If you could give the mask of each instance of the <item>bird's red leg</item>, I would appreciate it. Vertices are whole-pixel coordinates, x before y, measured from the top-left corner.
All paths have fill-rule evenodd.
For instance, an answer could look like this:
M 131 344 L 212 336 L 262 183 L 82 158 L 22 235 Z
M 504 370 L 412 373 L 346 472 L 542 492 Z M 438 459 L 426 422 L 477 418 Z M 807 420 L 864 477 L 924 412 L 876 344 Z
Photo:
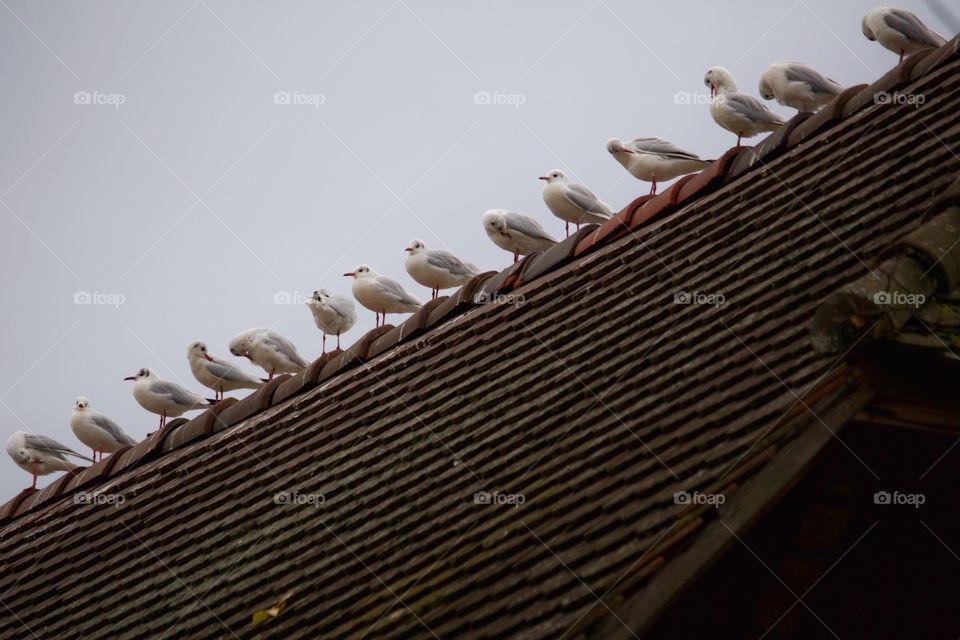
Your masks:
M 905 52 L 902 48 L 900 51 L 900 60 L 898 61 L 902 62 L 904 57 Z
M 336 335 L 337 335 L 337 350 L 340 350 L 340 332 L 338 331 Z
M 515 248 L 514 253 L 514 261 L 515 265 L 518 261 L 519 259 L 519 248 Z
M 31 468 L 32 466 L 32 484 L 31 489 L 36 489 L 37 476 L 35 463 L 32 463 Z
M 655 195 L 657 190 L 657 182 L 655 178 L 652 181 L 651 192 L 650 190 L 650 195 Z
M 580 228 L 580 224 L 578 221 L 576 224 L 577 231 L 579 232 Z
M 737 145 L 735 146 L 740 147 L 741 145 L 742 132 L 738 132 Z
M 325 353 L 325 350 L 326 334 L 323 334 L 322 345 L 322 355 L 326 354 Z
M 566 237 L 569 237 L 569 222 L 566 222 L 565 225 Z

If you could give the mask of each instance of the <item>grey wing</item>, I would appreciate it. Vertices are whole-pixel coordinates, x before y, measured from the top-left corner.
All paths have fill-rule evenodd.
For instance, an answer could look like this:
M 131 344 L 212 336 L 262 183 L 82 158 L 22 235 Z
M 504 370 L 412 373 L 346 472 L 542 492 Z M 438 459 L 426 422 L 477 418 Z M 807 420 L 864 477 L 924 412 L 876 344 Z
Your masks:
M 579 184 L 569 183 L 564 193 L 567 200 L 576 206 L 588 212 L 608 215 L 612 215 L 612 211 L 587 188 Z
M 891 8 L 883 14 L 883 21 L 890 27 L 901 33 L 910 40 L 932 46 L 941 46 L 946 43 L 944 38 L 924 25 L 922 21 L 909 11 L 897 8 Z
M 65 459 L 64 455 L 71 455 L 88 460 L 90 459 L 74 451 L 65 445 L 47 436 L 31 434 L 26 434 L 24 438 L 26 447 L 52 455 L 61 459 Z
M 427 260 L 429 264 L 444 270 L 456 276 L 466 276 L 476 274 L 476 269 L 461 260 L 450 252 L 435 250 L 427 253 Z
M 264 335 L 263 340 L 264 344 L 270 345 L 287 358 L 299 366 L 307 367 L 310 364 L 304 360 L 297 351 L 294 345 L 288 340 L 282 336 L 273 332 L 270 332 Z
M 737 93 L 725 96 L 725 103 L 742 115 L 755 122 L 768 123 L 774 123 L 783 124 L 783 119 L 767 108 L 755 98 L 749 95 Z
M 170 396 L 173 401 L 181 405 L 191 405 L 198 402 L 198 396 L 179 386 L 170 382 L 165 381 L 161 382 L 154 382 L 150 390 L 159 395 L 165 395 Z
M 809 66 L 799 63 L 791 63 L 786 65 L 785 70 L 786 79 L 793 82 L 801 82 L 807 84 L 813 92 L 817 93 L 835 95 L 841 91 L 843 87 L 833 80 L 828 78 Z
M 104 415 L 92 415 L 92 421 L 99 427 L 108 433 L 112 437 L 119 442 L 132 445 L 137 443 L 121 429 L 119 425 Z
M 557 242 L 557 240 L 553 237 L 535 220 L 525 215 L 514 212 L 508 212 L 505 217 L 509 228 L 513 229 L 529 237 Z
M 259 382 L 259 379 L 252 375 L 248 374 L 236 367 L 225 363 L 207 361 L 206 366 L 209 373 L 222 380 L 229 382 Z
M 666 157 L 681 159 L 700 160 L 699 156 L 690 152 L 686 151 L 670 142 L 657 137 L 646 137 L 633 140 L 629 145 L 634 151 L 653 154 Z
M 382 277 L 378 279 L 379 286 L 385 291 L 396 297 L 399 302 L 410 304 L 420 304 L 420 301 L 404 290 L 400 284 L 390 278 Z

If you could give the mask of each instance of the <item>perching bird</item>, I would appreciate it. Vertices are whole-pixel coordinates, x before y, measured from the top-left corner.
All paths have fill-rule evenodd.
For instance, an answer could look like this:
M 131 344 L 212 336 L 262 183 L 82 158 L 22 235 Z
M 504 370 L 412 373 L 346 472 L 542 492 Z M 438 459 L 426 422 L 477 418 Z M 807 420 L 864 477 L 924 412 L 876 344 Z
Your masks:
M 759 83 L 759 94 L 766 100 L 776 99 L 780 104 L 797 109 L 800 113 L 812 113 L 831 101 L 836 95 L 843 91 L 844 87 L 835 81 L 825 76 L 806 64 L 790 61 L 782 61 L 769 65 L 761 76 Z
M 268 373 L 268 378 L 272 379 L 275 374 L 282 373 L 298 373 L 304 370 L 309 364 L 298 352 L 291 342 L 273 330 L 265 328 L 254 328 L 241 333 L 234 337 L 229 344 L 229 350 L 234 356 L 245 357 Z
M 711 98 L 709 107 L 712 117 L 721 127 L 737 134 L 737 145 L 739 148 L 742 137 L 752 137 L 762 132 L 772 132 L 784 124 L 783 118 L 771 111 L 757 99 L 739 91 L 731 73 L 722 67 L 713 67 L 708 69 L 704 77 L 704 83 L 710 88 Z
M 392 279 L 377 273 L 369 266 L 364 264 L 359 266 L 352 272 L 348 272 L 343 275 L 354 278 L 351 289 L 354 297 L 360 304 L 376 313 L 376 327 L 385 324 L 385 317 L 387 313 L 404 313 L 415 312 L 422 306 L 422 302 L 415 296 L 405 291 L 399 283 Z
M 534 218 L 522 213 L 501 209 L 492 209 L 485 212 L 482 217 L 483 227 L 490 239 L 499 247 L 513 253 L 515 263 L 519 260 L 519 256 L 537 252 L 543 252 L 554 246 L 558 241 L 547 232 Z
M 629 173 L 639 180 L 652 182 L 650 195 L 656 194 L 658 181 L 664 181 L 702 170 L 711 164 L 712 160 L 705 160 L 693 153 L 684 150 L 669 142 L 658 137 L 642 137 L 629 141 L 610 139 L 607 143 L 607 150 Z
M 200 341 L 194 341 L 188 346 L 187 357 L 192 373 L 199 383 L 214 391 L 216 400 L 222 399 L 224 392 L 242 389 L 257 389 L 263 384 L 263 380 L 252 374 L 247 373 L 232 363 L 220 359 L 209 352 L 204 342 Z
M 136 401 L 146 410 L 161 415 L 160 424 L 161 429 L 165 424 L 167 417 L 178 417 L 187 411 L 204 408 L 215 403 L 215 400 L 207 399 L 173 382 L 162 379 L 146 368 L 141 368 L 136 375 L 127 377 L 123 380 L 134 381 L 133 394 Z
M 322 353 L 325 353 L 325 343 L 327 335 L 335 335 L 337 339 L 337 349 L 340 350 L 340 334 L 349 330 L 356 323 L 357 317 L 354 302 L 347 297 L 337 294 L 332 295 L 323 288 L 317 288 L 306 304 L 311 311 L 317 328 L 323 333 L 323 344 Z
M 566 234 L 569 238 L 569 226 L 571 222 L 576 224 L 578 229 L 581 224 L 590 223 L 602 223 L 614 216 L 614 211 L 584 186 L 571 181 L 562 171 L 554 170 L 545 175 L 538 178 L 545 181 L 543 192 L 543 199 L 553 214 L 566 222 Z
M 479 273 L 479 269 L 471 263 L 465 262 L 450 252 L 437 249 L 428 249 L 422 241 L 414 239 L 408 245 L 405 250 L 407 254 L 404 264 L 406 271 L 416 282 L 431 289 L 432 299 L 437 298 L 439 290 L 462 285 Z
M 83 396 L 76 398 L 70 421 L 71 429 L 79 441 L 93 450 L 93 461 L 97 462 L 97 453 L 102 461 L 104 451 L 111 454 L 123 447 L 136 444 L 135 440 L 128 435 L 112 420 L 98 411 L 89 408 L 89 400 Z
M 75 468 L 75 464 L 67 460 L 66 456 L 73 456 L 91 462 L 92 460 L 74 451 L 68 447 L 49 437 L 18 431 L 11 435 L 6 444 L 6 451 L 19 467 L 32 474 L 33 480 L 30 489 L 36 489 L 37 477 L 59 471 L 69 471 Z
M 929 28 L 912 12 L 892 5 L 881 5 L 868 12 L 862 20 L 862 32 L 869 41 L 877 41 L 886 49 L 899 54 L 901 63 L 905 56 L 922 50 L 944 45 L 946 41 L 944 37 Z

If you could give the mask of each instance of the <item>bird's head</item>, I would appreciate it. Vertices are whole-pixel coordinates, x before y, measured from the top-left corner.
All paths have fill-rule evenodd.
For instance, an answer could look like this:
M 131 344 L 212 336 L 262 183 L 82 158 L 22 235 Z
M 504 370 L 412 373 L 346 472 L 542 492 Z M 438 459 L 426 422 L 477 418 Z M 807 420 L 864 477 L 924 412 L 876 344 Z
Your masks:
M 622 140 L 614 138 L 612 138 L 607 141 L 607 148 L 608 152 L 612 154 L 623 153 L 628 153 L 633 154 L 634 152 L 625 146 Z
M 135 375 L 124 378 L 124 380 L 129 381 L 137 381 L 149 378 L 152 374 L 150 370 L 146 368 L 141 368 Z
M 213 361 L 213 358 L 209 355 L 206 344 L 201 341 L 193 341 L 188 347 L 187 355 L 189 359 L 205 359 L 209 361 Z
M 705 85 L 710 88 L 711 98 L 726 91 L 736 91 L 737 87 L 735 82 L 731 73 L 724 68 L 719 66 L 715 66 L 708 69 L 705 74 L 703 80 Z
M 555 182 L 561 182 L 566 181 L 567 177 L 562 171 L 558 170 L 553 170 L 545 175 L 539 177 L 540 180 L 545 180 L 548 184 Z
M 85 397 L 81 396 L 76 398 L 74 404 L 74 411 L 81 412 L 86 409 L 89 405 L 89 400 Z
M 485 229 L 492 233 L 498 233 L 508 237 L 506 218 L 501 209 L 493 209 L 483 213 L 482 220 Z
M 370 266 L 365 264 L 361 264 L 361 265 L 355 268 L 354 271 L 342 274 L 347 277 L 352 277 L 357 280 L 363 279 L 363 278 L 371 276 L 374 272 Z
M 411 255 L 416 255 L 423 252 L 427 249 L 425 244 L 421 240 L 413 239 L 404 250 Z

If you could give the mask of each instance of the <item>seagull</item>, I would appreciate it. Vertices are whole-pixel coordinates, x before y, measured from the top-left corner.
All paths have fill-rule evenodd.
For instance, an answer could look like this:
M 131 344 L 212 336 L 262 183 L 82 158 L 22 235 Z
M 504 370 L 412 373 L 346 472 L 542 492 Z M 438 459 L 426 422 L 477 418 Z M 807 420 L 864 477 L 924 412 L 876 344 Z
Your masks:
M 492 209 L 485 212 L 482 217 L 483 227 L 490 239 L 499 247 L 513 253 L 515 263 L 519 260 L 519 256 L 548 250 L 558 242 L 533 218 L 525 214 L 504 209 Z
M 431 288 L 432 299 L 436 299 L 440 290 L 465 284 L 472 278 L 479 273 L 479 269 L 472 264 L 463 261 L 450 252 L 436 249 L 428 249 L 422 241 L 415 239 L 408 244 L 405 250 L 407 254 L 404 265 L 407 272 L 414 280 L 420 284 Z
M 422 306 L 422 302 L 416 297 L 405 291 L 401 285 L 394 280 L 379 274 L 366 264 L 362 264 L 352 272 L 346 272 L 344 276 L 353 277 L 352 290 L 353 295 L 360 304 L 376 313 L 376 327 L 385 324 L 385 314 L 390 313 L 402 313 L 415 312 Z M 383 317 L 381 323 L 381 313 Z
M 188 346 L 187 357 L 192 372 L 197 381 L 204 386 L 214 390 L 216 400 L 222 399 L 225 391 L 232 391 L 240 389 L 257 389 L 262 385 L 263 380 L 244 371 L 232 363 L 220 359 L 210 353 L 203 341 L 194 341 Z
M 264 369 L 268 374 L 268 380 L 278 373 L 298 373 L 304 370 L 309 364 L 298 352 L 291 342 L 273 330 L 265 328 L 254 328 L 241 333 L 234 337 L 229 344 L 229 350 L 234 356 L 245 357 L 256 365 Z
M 546 181 L 543 191 L 543 199 L 553 214 L 566 222 L 566 233 L 569 238 L 569 223 L 574 222 L 578 228 L 585 223 L 603 223 L 615 214 L 608 204 L 599 200 L 589 189 L 584 186 L 573 182 L 560 170 L 554 170 L 538 179 Z
M 70 421 L 71 428 L 78 440 L 93 450 L 93 461 L 97 462 L 97 453 L 102 461 L 104 452 L 113 453 L 123 447 L 136 444 L 135 440 L 128 435 L 112 420 L 101 413 L 89 408 L 89 400 L 82 396 L 76 399 Z
M 705 73 L 704 82 L 711 89 L 710 112 L 714 120 L 722 127 L 737 134 L 737 144 L 739 148 L 742 137 L 752 137 L 762 132 L 772 132 L 784 124 L 783 118 L 771 111 L 758 100 L 753 97 L 738 91 L 737 86 L 730 72 L 721 67 L 712 67 Z
M 18 431 L 11 435 L 6 444 L 6 451 L 18 466 L 26 471 L 31 472 L 34 480 L 30 489 L 36 489 L 37 477 L 59 471 L 70 471 L 77 466 L 66 459 L 67 455 L 76 457 L 91 462 L 92 460 L 76 452 L 55 440 L 46 436 L 32 434 L 22 431 Z
M 804 63 L 790 61 L 781 61 L 768 66 L 761 76 L 759 84 L 760 95 L 767 100 L 775 99 L 782 105 L 796 109 L 802 113 L 812 113 L 829 102 L 845 88 Z
M 340 334 L 349 330 L 356 323 L 357 317 L 354 303 L 347 297 L 339 294 L 331 295 L 323 288 L 317 288 L 306 304 L 312 312 L 316 326 L 323 332 L 323 353 L 325 353 L 325 343 L 327 335 L 336 335 L 337 341 L 337 349 L 340 350 Z
M 868 12 L 862 20 L 862 32 L 869 41 L 877 41 L 886 49 L 899 54 L 901 63 L 905 56 L 929 48 L 943 46 L 946 42 L 945 38 L 938 33 L 930 29 L 912 12 L 892 5 L 881 5 Z
M 669 142 L 658 137 L 642 137 L 629 141 L 611 139 L 607 141 L 607 150 L 631 175 L 640 180 L 652 182 L 650 195 L 656 194 L 657 182 L 671 179 L 702 170 L 711 164 L 713 160 L 704 160 L 697 155 L 684 150 Z
M 165 425 L 167 417 L 178 417 L 190 410 L 204 408 L 215 403 L 214 400 L 207 399 L 173 382 L 162 379 L 146 368 L 142 368 L 134 375 L 123 379 L 129 381 L 134 381 L 133 394 L 136 401 L 146 410 L 160 415 L 160 429 Z

